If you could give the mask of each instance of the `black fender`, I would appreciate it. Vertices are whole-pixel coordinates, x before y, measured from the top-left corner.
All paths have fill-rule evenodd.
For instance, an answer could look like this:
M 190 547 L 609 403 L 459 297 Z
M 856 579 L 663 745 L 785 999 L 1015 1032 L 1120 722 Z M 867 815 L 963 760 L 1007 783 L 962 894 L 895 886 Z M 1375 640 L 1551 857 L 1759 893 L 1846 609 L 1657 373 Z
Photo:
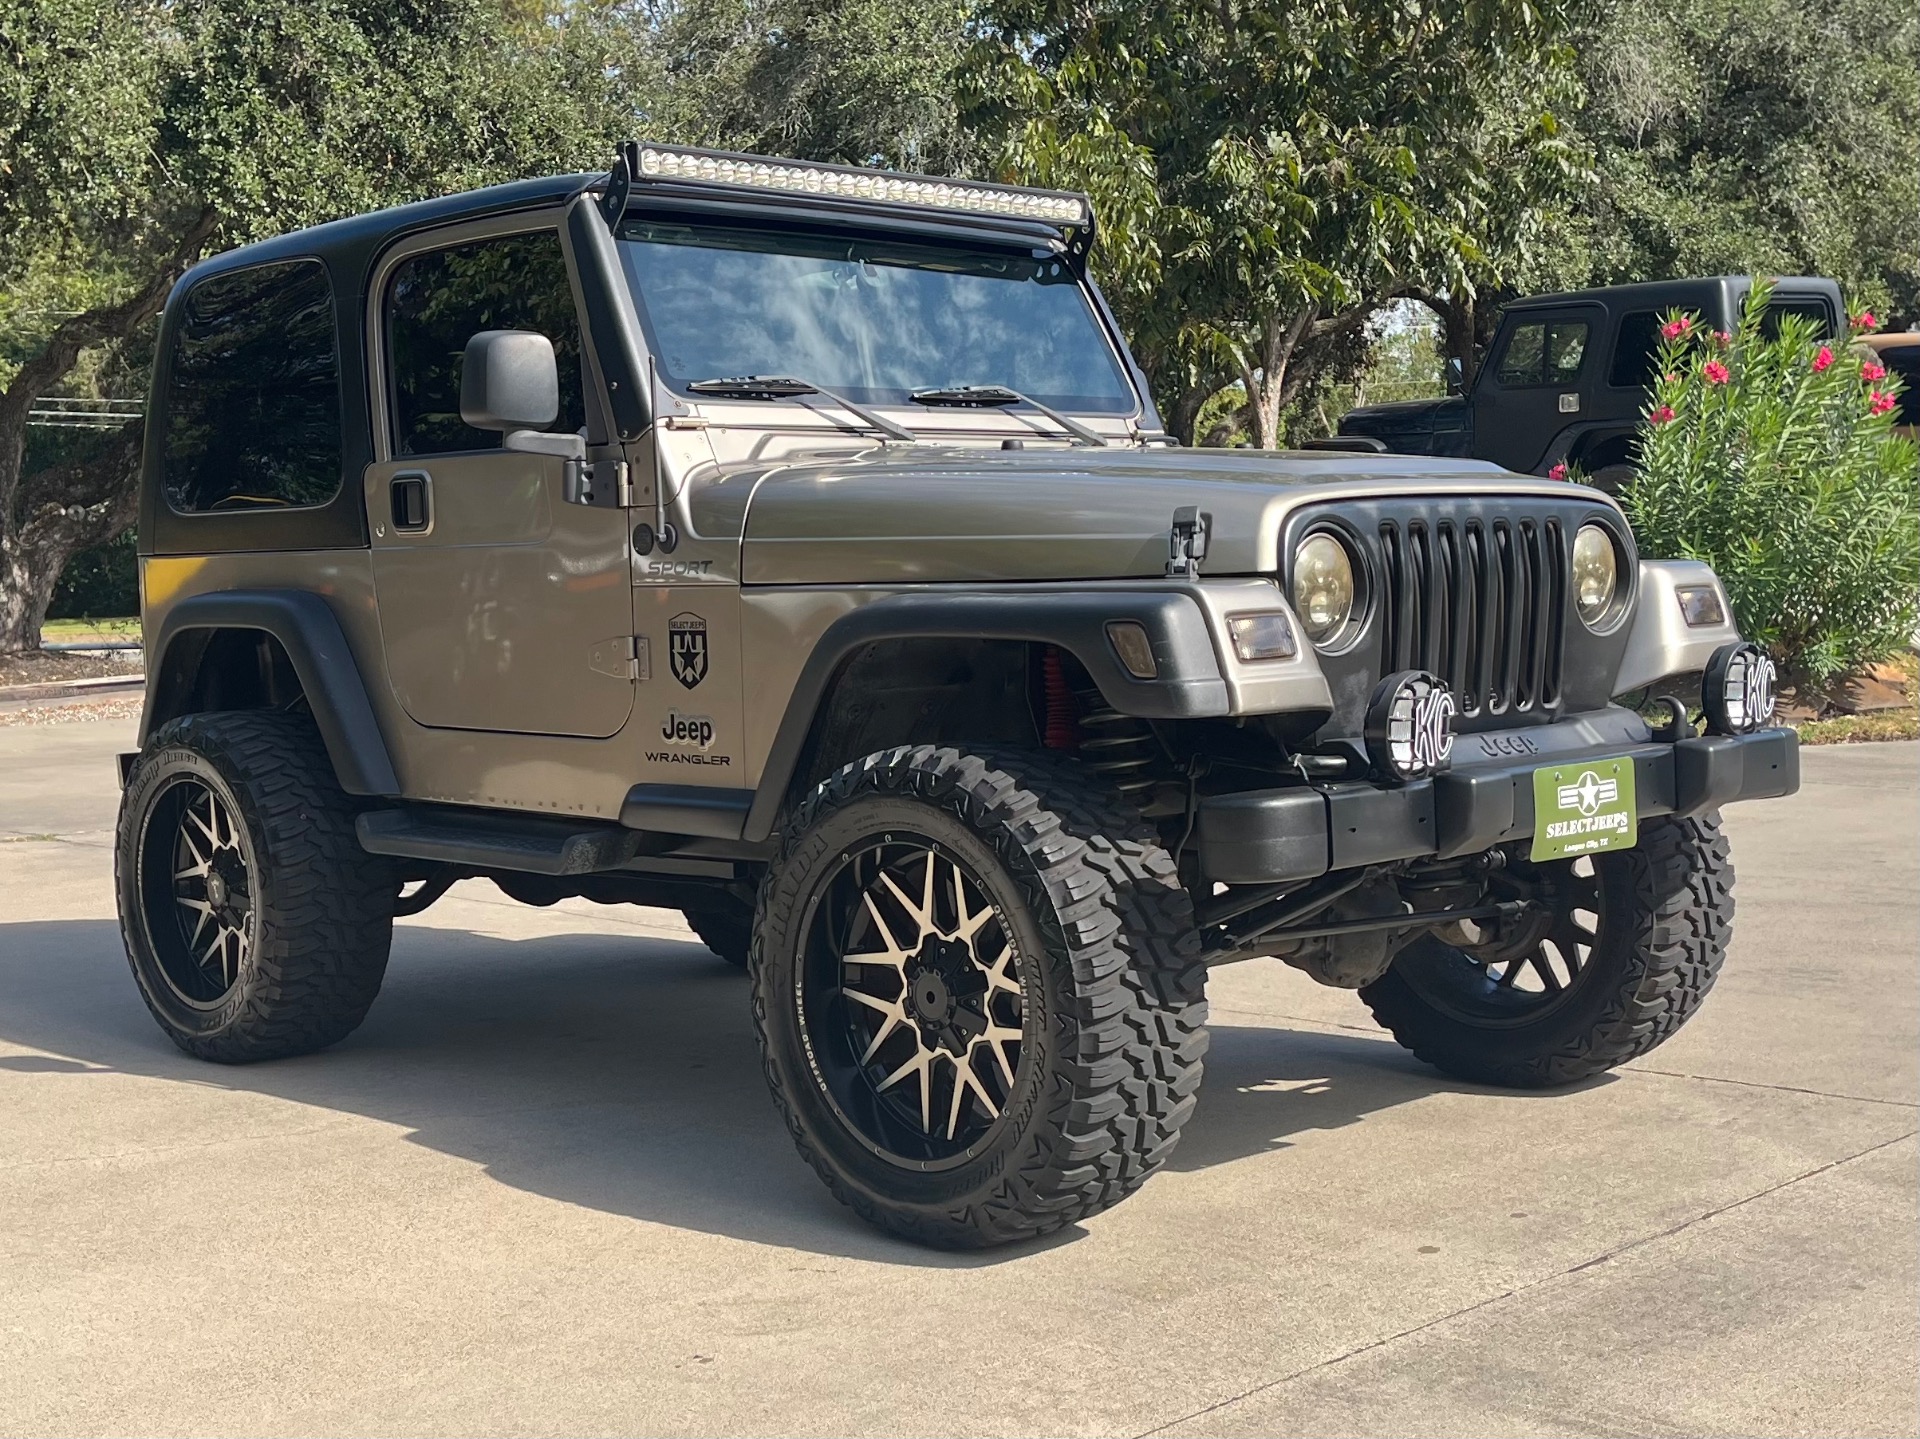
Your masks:
M 794 687 L 744 823 L 742 837 L 753 843 L 768 838 L 821 706 L 843 666 L 860 649 L 877 641 L 916 638 L 1002 639 L 1055 645 L 1073 655 L 1086 669 L 1108 703 L 1120 713 L 1154 720 L 1228 716 L 1231 702 L 1205 615 L 1196 600 L 1178 591 L 1052 590 L 1038 588 L 1021 592 L 896 594 L 865 605 L 834 621 L 814 647 Z M 1105 628 L 1113 621 L 1136 621 L 1149 637 L 1158 671 L 1152 680 L 1136 680 L 1120 662 Z
M 253 630 L 267 633 L 279 642 L 292 664 L 344 791 L 355 795 L 399 796 L 399 781 L 356 662 L 337 617 L 323 598 L 310 592 L 285 590 L 231 590 L 194 595 L 168 609 L 149 647 L 150 676 L 139 738 L 143 747 L 151 732 L 169 717 L 167 687 L 181 683 L 169 668 L 169 654 L 183 635 L 196 630 Z

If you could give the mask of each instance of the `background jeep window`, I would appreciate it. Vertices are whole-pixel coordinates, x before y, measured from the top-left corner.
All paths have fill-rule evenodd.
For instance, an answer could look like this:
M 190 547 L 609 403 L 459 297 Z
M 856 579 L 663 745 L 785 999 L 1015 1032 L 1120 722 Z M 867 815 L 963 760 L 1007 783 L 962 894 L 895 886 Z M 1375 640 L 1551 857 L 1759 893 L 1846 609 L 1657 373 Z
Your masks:
M 1659 338 L 1660 318 L 1654 310 L 1627 313 L 1621 320 L 1609 368 L 1609 383 L 1616 387 L 1643 388 L 1651 384 L 1656 368 L 1660 342 Z
M 1561 320 L 1528 322 L 1517 326 L 1511 335 L 1496 370 L 1496 377 L 1501 386 L 1570 385 L 1576 380 L 1580 371 L 1589 334 L 1589 325 L 1584 321 Z
M 483 240 L 415 255 L 398 264 L 389 283 L 386 302 L 387 368 L 392 402 L 393 454 L 402 456 L 498 449 L 504 436 L 470 428 L 460 419 L 459 398 L 465 346 L 474 333 L 490 329 L 529 330 L 546 335 L 554 345 L 560 380 L 561 411 L 550 432 L 576 431 L 584 425 L 580 330 L 558 232 L 549 230 Z
M 860 403 L 903 404 L 914 389 L 979 384 L 1009 386 L 1063 411 L 1129 414 L 1138 403 L 1084 291 L 1063 261 L 1048 253 L 943 247 L 902 240 L 700 227 L 647 220 L 621 228 L 623 259 L 664 377 L 670 383 L 757 374 L 791 376 L 838 390 Z
M 165 495 L 173 508 L 187 513 L 323 505 L 338 492 L 342 479 L 338 366 L 332 297 L 326 270 L 317 260 L 263 265 L 209 277 L 195 284 L 183 301 L 174 341 L 167 394 L 164 445 Z
M 1834 318 L 1826 301 L 1816 297 L 1776 299 L 1767 304 L 1762 316 L 1761 331 L 1764 338 L 1772 339 L 1778 336 L 1782 319 L 1788 316 L 1797 316 L 1809 322 L 1816 339 L 1828 339 L 1833 333 Z

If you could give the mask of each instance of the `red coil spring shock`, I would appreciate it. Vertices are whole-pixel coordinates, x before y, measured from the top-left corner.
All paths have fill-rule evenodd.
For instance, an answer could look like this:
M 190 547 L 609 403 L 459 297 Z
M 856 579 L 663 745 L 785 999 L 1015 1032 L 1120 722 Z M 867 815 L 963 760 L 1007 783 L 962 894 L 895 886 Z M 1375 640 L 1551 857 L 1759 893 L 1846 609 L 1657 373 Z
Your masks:
M 1045 747 L 1052 750 L 1069 751 L 1077 749 L 1079 740 L 1075 702 L 1066 679 L 1060 649 L 1049 646 L 1043 653 L 1043 675 L 1045 706 Z

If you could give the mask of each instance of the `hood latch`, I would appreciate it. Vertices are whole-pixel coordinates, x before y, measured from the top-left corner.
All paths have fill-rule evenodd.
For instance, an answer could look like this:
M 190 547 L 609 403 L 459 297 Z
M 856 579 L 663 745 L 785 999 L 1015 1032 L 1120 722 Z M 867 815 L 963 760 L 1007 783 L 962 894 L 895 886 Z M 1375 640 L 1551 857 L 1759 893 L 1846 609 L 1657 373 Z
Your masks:
M 1212 514 L 1198 511 L 1196 507 L 1186 506 L 1174 511 L 1169 533 L 1169 556 L 1165 572 L 1168 578 L 1193 578 L 1198 576 L 1200 561 L 1206 557 Z

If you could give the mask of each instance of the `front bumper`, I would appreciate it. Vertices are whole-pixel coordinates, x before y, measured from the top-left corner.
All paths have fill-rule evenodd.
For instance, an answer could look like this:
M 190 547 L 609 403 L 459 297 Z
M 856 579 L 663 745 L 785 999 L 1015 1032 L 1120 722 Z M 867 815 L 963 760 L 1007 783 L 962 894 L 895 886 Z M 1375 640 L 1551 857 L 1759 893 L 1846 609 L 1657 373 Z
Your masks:
M 1310 879 L 1329 872 L 1406 859 L 1462 856 L 1534 835 L 1533 772 L 1543 764 L 1630 757 L 1634 763 L 1638 817 L 1696 814 L 1739 800 L 1789 795 L 1799 788 L 1798 743 L 1794 731 L 1776 728 L 1736 737 L 1712 735 L 1669 742 L 1608 743 L 1456 766 L 1433 778 L 1398 786 L 1345 782 L 1208 796 L 1198 806 L 1195 834 L 1203 878 L 1216 883 L 1269 883 Z

